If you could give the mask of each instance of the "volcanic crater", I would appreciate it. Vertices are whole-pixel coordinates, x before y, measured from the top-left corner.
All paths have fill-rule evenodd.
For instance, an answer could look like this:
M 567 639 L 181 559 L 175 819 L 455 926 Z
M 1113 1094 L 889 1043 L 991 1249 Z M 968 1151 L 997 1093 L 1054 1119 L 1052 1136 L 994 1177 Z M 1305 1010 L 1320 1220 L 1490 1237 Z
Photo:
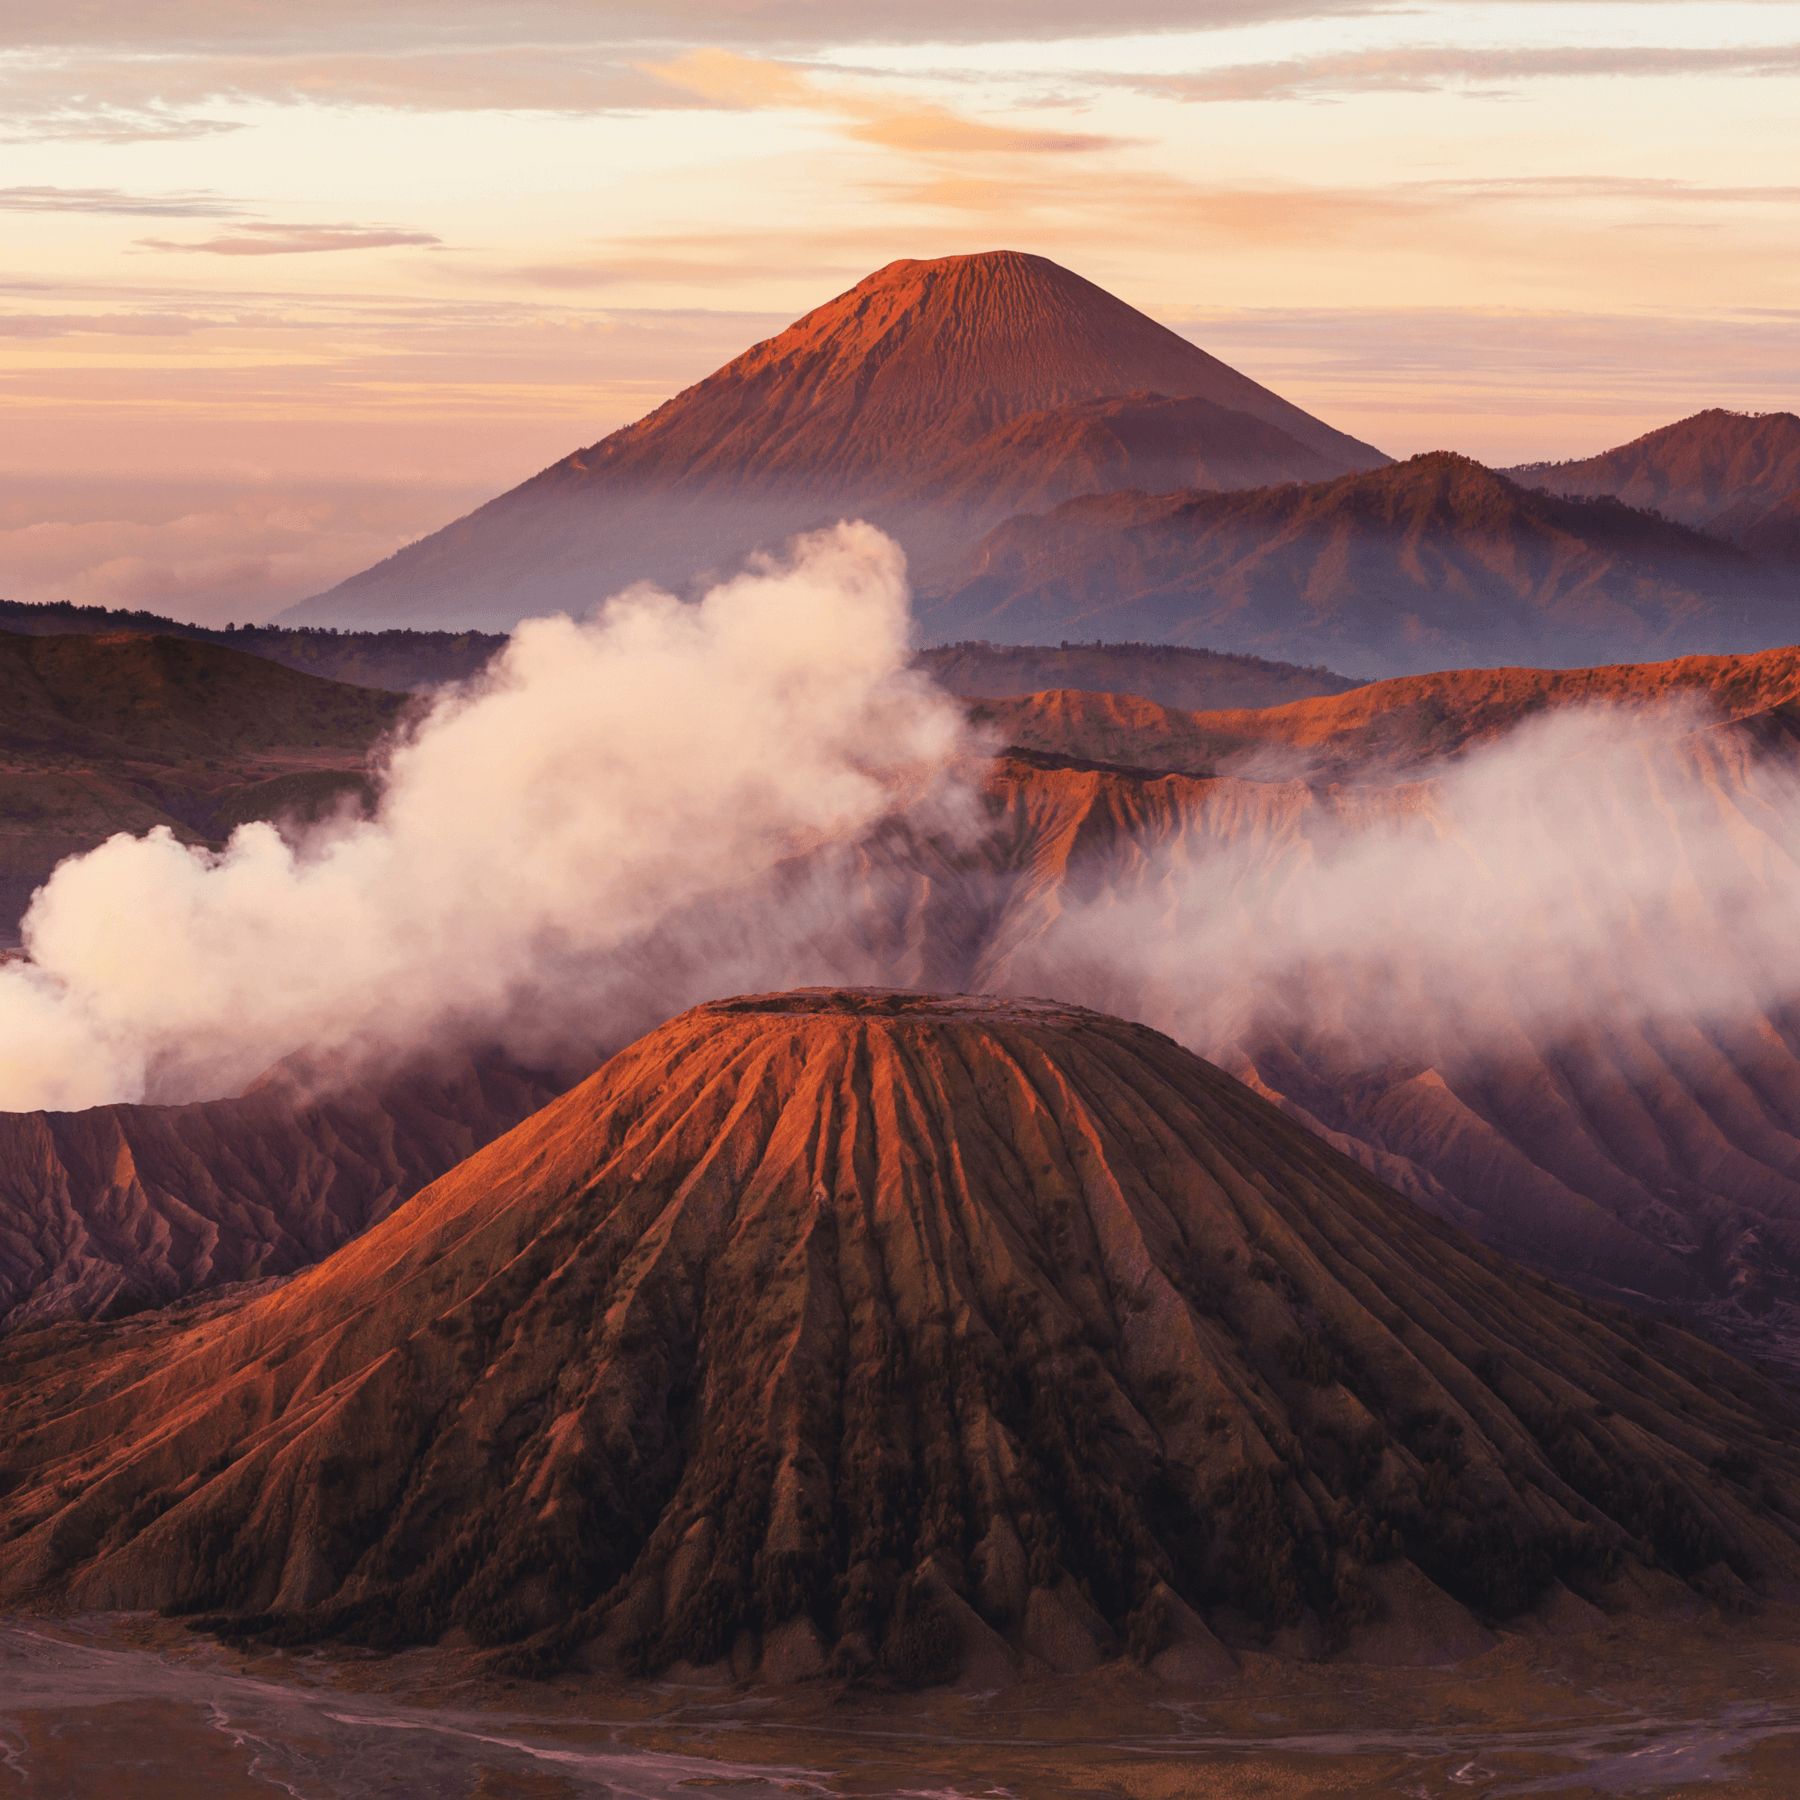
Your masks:
M 12 1426 L 0 1476 L 0 1597 L 12 1604 L 172 1611 L 233 1639 L 475 1643 L 521 1673 L 580 1663 L 637 1674 L 723 1662 L 771 1681 L 830 1674 L 909 1686 L 1083 1668 L 1130 1653 L 1172 1682 L 1216 1679 L 1248 1648 L 1406 1663 L 1468 1654 L 1509 1618 L 1598 1623 L 1597 1611 L 1694 1605 L 1693 1587 L 1731 1608 L 1800 1573 L 1800 1529 L 1782 1508 L 1800 1475 L 1800 1421 L 1779 1389 L 1682 1330 L 1579 1299 L 1418 1210 L 1235 1080 L 1149 1028 L 1048 1001 L 834 989 L 720 1000 L 680 1015 L 278 1292 L 128 1322 L 15 1332 L 0 1350 L 0 1401 Z

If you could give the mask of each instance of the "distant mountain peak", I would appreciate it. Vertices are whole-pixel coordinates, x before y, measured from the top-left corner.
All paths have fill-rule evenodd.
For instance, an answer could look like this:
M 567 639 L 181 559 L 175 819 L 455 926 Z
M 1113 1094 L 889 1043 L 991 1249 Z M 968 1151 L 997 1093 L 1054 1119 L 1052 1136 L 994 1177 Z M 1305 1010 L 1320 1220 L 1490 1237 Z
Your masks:
M 1007 251 L 890 263 L 610 437 L 580 450 L 472 514 L 282 616 L 289 623 L 508 627 L 529 611 L 588 606 L 639 578 L 684 586 L 794 533 L 855 513 L 895 532 L 917 564 L 959 559 L 987 527 L 1023 505 L 1045 506 L 1098 487 L 1244 487 L 1282 479 L 1316 480 L 1386 462 L 1381 452 L 1326 425 L 1105 290 L 1040 255 Z M 1076 410 L 1130 397 L 1129 418 L 1075 417 Z
M 924 470 L 1020 415 L 1117 396 L 1197 397 L 1274 426 L 1340 468 L 1376 464 L 1382 456 L 1287 403 L 1102 288 L 1043 257 L 1010 250 L 888 264 L 625 429 L 567 460 L 586 477 L 621 471 L 655 474 L 684 488 L 805 482 L 840 491 L 871 483 L 884 488 L 900 469 Z

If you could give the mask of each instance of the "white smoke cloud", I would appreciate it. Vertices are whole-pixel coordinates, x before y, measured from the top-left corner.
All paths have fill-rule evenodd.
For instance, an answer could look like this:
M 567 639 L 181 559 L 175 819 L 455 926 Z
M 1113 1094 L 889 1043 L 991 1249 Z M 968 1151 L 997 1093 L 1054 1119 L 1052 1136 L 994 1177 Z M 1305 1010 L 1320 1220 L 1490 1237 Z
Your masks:
M 691 605 L 643 587 L 611 600 L 590 624 L 557 617 L 522 624 L 498 665 L 474 688 L 445 697 L 391 756 L 376 817 L 333 825 L 294 847 L 269 824 L 241 827 L 221 854 L 182 846 L 165 831 L 113 840 L 57 868 L 23 923 L 29 961 L 0 968 L 0 1107 L 14 1110 L 225 1094 L 296 1048 L 360 1055 L 457 1033 L 496 1038 L 529 1055 L 612 1042 L 711 992 L 722 967 L 742 986 L 833 978 L 841 971 L 815 942 L 835 929 L 837 905 L 817 880 L 791 888 L 779 916 L 743 916 L 783 859 L 851 838 L 898 809 L 953 805 L 952 761 L 969 745 L 960 707 L 907 668 L 910 614 L 902 553 L 868 525 L 842 525 L 799 542 L 790 563 L 761 562 Z M 683 916 L 718 933 L 717 955 L 670 929 Z M 645 968 L 643 942 L 659 926 L 664 968 Z M 607 1016 L 624 978 L 637 1018 Z
M 1689 706 L 1649 709 L 1583 708 L 1540 717 L 1426 781 L 1388 786 L 1315 786 L 1299 780 L 1215 782 L 1190 810 L 1104 845 L 1059 888 L 1032 897 L 1038 917 L 1011 920 L 1013 949 L 991 962 L 984 979 L 1019 990 L 1045 991 L 1145 1020 L 1232 1067 L 1249 1037 L 1271 1031 L 1339 1035 L 1366 1067 L 1389 1055 L 1448 1070 L 1550 1043 L 1560 1036 L 1655 1021 L 1740 1025 L 1800 997 L 1800 774 L 1791 755 L 1763 754 L 1750 735 Z

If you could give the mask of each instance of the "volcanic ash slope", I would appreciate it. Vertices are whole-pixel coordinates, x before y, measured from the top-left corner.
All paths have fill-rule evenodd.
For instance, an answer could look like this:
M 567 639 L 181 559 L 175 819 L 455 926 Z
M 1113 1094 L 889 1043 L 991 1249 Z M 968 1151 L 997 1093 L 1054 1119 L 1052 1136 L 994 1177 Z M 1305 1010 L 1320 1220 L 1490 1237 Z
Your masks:
M 386 1645 L 460 1632 L 528 1669 L 583 1653 L 637 1672 L 731 1656 L 769 1678 L 865 1670 L 906 1683 L 1045 1666 L 1075 1672 L 1125 1647 L 1177 1674 L 1229 1667 L 1220 1641 L 1400 1657 L 1459 1653 L 1487 1642 L 1483 1626 L 1579 1588 L 1607 1606 L 1691 1579 L 1721 1599 L 1800 1573 L 1793 1415 L 1757 1375 L 1682 1333 L 1588 1309 L 1412 1207 L 1233 1080 L 1146 1027 L 1046 1003 L 822 990 L 708 1004 L 677 1018 L 285 1289 L 182 1325 L 72 1327 L 9 1339 L 0 1395 L 11 1436 L 0 1481 L 0 1599 L 200 1612 L 232 1630 L 292 1642 L 327 1636 Z

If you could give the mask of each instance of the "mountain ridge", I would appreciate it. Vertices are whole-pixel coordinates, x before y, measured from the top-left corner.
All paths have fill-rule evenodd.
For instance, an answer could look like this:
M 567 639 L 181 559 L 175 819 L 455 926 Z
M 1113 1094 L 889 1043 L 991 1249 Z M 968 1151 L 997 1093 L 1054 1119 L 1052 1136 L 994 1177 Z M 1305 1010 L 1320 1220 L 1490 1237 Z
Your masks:
M 1495 742 L 1535 715 L 1567 706 L 1639 709 L 1690 701 L 1700 708 L 1696 726 L 1793 711 L 1800 702 L 1800 645 L 1740 656 L 1691 656 L 1662 663 L 1568 670 L 1521 668 L 1440 671 L 1362 684 L 1340 693 L 1304 696 L 1258 708 L 1187 709 L 1126 693 L 1054 689 L 984 699 L 974 715 L 1002 730 L 1009 745 L 1036 752 L 1206 776 L 1265 751 L 1294 753 L 1288 769 L 1311 780 L 1418 779 L 1480 744 Z
M 1742 414 L 1711 407 L 1592 457 L 1523 465 L 1503 471 L 1522 483 L 1611 495 L 1634 507 L 1657 510 L 1679 521 L 1735 537 L 1748 522 L 1800 491 L 1800 417 L 1788 412 Z
M 940 636 L 1130 634 L 1300 660 L 1327 660 L 1365 678 L 1490 663 L 1583 665 L 1697 651 L 1753 651 L 1794 638 L 1800 592 L 1792 576 L 1707 533 L 1612 500 L 1571 500 L 1536 491 L 1453 452 L 1430 452 L 1387 467 L 1316 483 L 1224 493 L 1110 494 L 1074 498 L 1041 515 L 1013 518 L 986 535 L 964 575 L 920 594 L 923 629 Z
M 18 634 L 0 630 L 0 942 L 14 937 L 32 894 L 64 857 L 92 849 L 119 830 L 141 835 L 161 825 L 185 842 L 221 845 L 237 824 L 291 814 L 308 818 L 371 800 L 370 759 L 380 741 L 403 724 L 414 698 L 310 675 L 228 645 L 193 637 L 124 633 Z

